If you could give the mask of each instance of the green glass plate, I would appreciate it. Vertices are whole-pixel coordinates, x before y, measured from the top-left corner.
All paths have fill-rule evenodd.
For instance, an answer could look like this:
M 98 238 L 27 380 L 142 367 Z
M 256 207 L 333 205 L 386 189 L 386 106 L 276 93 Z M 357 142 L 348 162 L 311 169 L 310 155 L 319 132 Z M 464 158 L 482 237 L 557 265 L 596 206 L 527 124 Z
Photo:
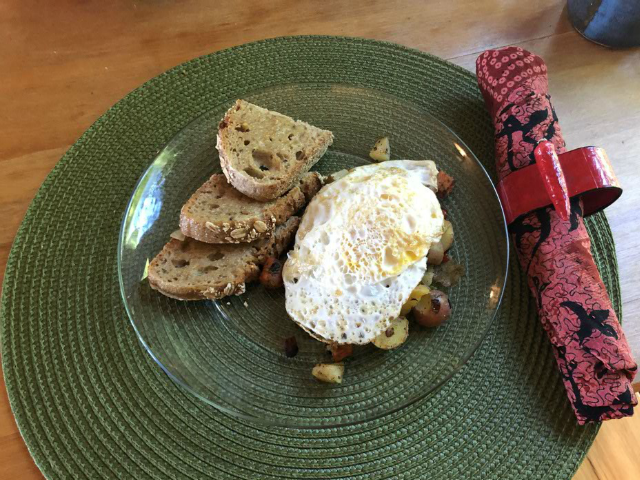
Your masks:
M 432 159 L 458 182 L 453 194 L 443 203 L 456 232 L 451 256 L 465 266 L 466 276 L 449 291 L 454 314 L 443 326 L 431 330 L 412 323 L 408 341 L 396 351 L 383 351 L 371 345 L 354 348 L 354 356 L 345 360 L 344 382 L 332 385 L 319 382 L 310 375 L 313 365 L 331 360 L 324 344 L 314 340 L 287 317 L 283 291 L 270 291 L 259 285 L 250 285 L 245 294 L 214 301 L 183 302 L 164 297 L 141 280 L 146 262 L 154 257 L 177 227 L 180 209 L 192 193 L 214 172 L 221 172 L 216 147 L 217 125 L 230 105 L 225 102 L 196 119 L 174 137 L 147 170 L 133 194 L 121 229 L 118 265 L 123 299 L 134 328 L 146 349 L 171 378 L 202 399 L 228 413 L 262 423 L 302 427 L 338 426 L 369 420 L 396 411 L 420 399 L 442 384 L 461 368 L 483 340 L 499 306 L 506 278 L 508 259 L 507 230 L 498 197 L 485 170 L 459 137 L 429 114 L 402 100 L 379 91 L 340 84 L 289 84 L 246 94 L 244 99 L 333 131 L 336 142 L 314 168 L 324 175 L 371 162 L 366 155 L 377 138 L 389 135 L 394 159 Z M 300 350 L 295 359 L 284 356 L 284 338 L 295 336 Z

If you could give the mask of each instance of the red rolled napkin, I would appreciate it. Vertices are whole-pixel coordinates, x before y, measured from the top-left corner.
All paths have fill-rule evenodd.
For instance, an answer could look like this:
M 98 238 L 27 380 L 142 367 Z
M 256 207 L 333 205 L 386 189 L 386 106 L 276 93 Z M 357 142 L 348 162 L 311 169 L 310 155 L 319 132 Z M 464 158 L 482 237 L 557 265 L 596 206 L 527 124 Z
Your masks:
M 495 127 L 496 164 L 501 195 L 510 192 L 505 211 L 510 219 L 510 228 L 521 265 L 528 277 L 528 284 L 537 302 L 539 317 L 549 337 L 571 403 L 580 424 L 631 415 L 637 402 L 631 383 L 637 368 L 591 253 L 590 240 L 583 221 L 583 216 L 597 210 L 595 192 L 609 198 L 600 202 L 599 209 L 615 200 L 620 193 L 604 152 L 599 149 L 583 149 L 564 154 L 565 144 L 548 92 L 547 68 L 542 59 L 519 47 L 508 47 L 484 52 L 476 61 L 477 80 Z M 595 187 L 604 187 L 580 195 L 576 185 L 591 176 L 576 166 L 585 159 L 574 160 L 578 153 L 595 158 L 592 166 L 598 172 Z M 522 206 L 535 204 L 532 198 L 546 196 L 546 205 L 531 211 Z M 566 182 L 562 171 L 567 172 Z M 537 181 L 528 181 L 527 176 Z

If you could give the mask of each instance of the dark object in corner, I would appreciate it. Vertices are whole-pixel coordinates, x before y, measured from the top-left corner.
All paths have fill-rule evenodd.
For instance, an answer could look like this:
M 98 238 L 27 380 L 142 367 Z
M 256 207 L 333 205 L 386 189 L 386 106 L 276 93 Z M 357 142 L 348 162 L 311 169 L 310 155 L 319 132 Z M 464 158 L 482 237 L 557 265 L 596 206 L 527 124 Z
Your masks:
M 602 45 L 614 48 L 620 48 L 640 46 L 640 2 L 636 0 L 568 0 L 568 13 L 570 21 L 579 33 L 589 40 Z

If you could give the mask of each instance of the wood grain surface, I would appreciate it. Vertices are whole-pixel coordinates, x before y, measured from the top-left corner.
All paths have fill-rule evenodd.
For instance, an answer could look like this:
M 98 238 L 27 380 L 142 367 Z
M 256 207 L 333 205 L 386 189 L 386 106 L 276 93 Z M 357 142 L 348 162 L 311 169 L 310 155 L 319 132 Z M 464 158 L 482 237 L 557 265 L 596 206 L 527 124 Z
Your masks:
M 596 144 L 606 149 L 625 191 L 623 197 L 607 211 L 616 242 L 622 288 L 625 329 L 637 360 L 640 354 L 640 262 L 635 258 L 640 246 L 640 80 L 640 50 L 613 51 L 590 43 L 574 32 L 567 20 L 563 0 L 518 1 L 514 0 L 396 0 L 308 1 L 290 0 L 215 2 L 207 0 L 174 1 L 170 0 L 58 0 L 54 1 L 4 0 L 0 3 L 0 219 L 0 273 L 4 270 L 13 238 L 30 202 L 42 181 L 69 146 L 109 107 L 137 86 L 183 61 L 227 47 L 269 37 L 300 34 L 350 35 L 392 41 L 438 55 L 473 71 L 475 56 L 484 49 L 516 44 L 540 54 L 548 62 L 552 96 L 569 148 Z M 605 423 L 575 480 L 628 480 L 640 478 L 640 417 Z M 30 457 L 12 417 L 5 390 L 0 389 L 0 479 L 34 479 L 42 477 Z

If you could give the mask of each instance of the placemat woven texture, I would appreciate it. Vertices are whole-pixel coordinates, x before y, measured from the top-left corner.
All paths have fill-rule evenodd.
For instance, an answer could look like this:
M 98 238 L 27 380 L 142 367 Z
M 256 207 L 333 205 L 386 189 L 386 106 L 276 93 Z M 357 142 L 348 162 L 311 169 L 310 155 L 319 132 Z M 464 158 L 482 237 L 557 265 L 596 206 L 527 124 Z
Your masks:
M 342 428 L 316 430 L 258 427 L 223 414 L 175 386 L 140 345 L 121 304 L 115 252 L 123 213 L 137 181 L 162 147 L 184 126 L 212 106 L 269 86 L 303 82 L 336 82 L 381 90 L 406 99 L 449 125 L 467 144 L 490 172 L 493 164 L 493 128 L 472 74 L 430 55 L 388 43 L 337 37 L 285 37 L 244 45 L 190 61 L 144 84 L 105 113 L 71 148 L 47 178 L 28 211 L 14 243 L 5 276 L 2 301 L 2 352 L 6 385 L 17 423 L 35 462 L 47 478 L 246 478 L 480 479 L 570 479 L 597 433 L 598 425 L 578 427 L 568 403 L 547 338 L 542 331 L 522 273 L 514 260 L 502 308 L 486 340 L 461 372 L 427 399 L 379 420 Z M 620 298 L 614 243 L 603 213 L 587 219 L 596 260 L 618 313 Z

